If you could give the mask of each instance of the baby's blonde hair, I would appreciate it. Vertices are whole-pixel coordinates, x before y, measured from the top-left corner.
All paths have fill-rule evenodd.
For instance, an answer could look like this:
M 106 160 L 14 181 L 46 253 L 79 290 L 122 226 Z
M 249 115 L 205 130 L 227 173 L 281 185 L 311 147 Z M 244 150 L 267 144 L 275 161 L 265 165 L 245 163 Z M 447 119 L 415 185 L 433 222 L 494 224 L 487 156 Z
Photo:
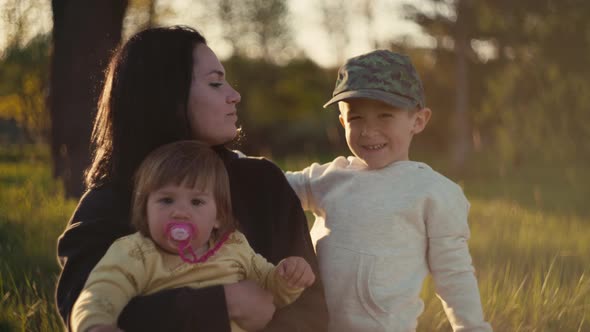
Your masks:
M 143 161 L 135 174 L 131 216 L 131 224 L 144 236 L 151 237 L 147 220 L 147 200 L 151 193 L 169 184 L 178 185 L 184 185 L 201 190 L 212 187 L 217 210 L 217 219 L 220 224 L 220 228 L 211 234 L 215 239 L 222 234 L 236 228 L 237 224 L 232 212 L 231 199 L 228 174 L 222 161 L 216 153 L 208 145 L 195 141 L 179 141 L 156 148 Z

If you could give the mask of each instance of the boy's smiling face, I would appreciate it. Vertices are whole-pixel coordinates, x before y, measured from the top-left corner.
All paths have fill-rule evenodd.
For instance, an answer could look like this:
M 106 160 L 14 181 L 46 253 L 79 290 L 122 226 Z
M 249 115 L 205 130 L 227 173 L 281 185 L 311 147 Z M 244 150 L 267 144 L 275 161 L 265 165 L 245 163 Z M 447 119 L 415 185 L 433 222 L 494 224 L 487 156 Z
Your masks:
M 351 98 L 338 102 L 340 113 L 340 121 L 345 130 L 347 144 L 354 155 L 361 159 L 369 169 L 380 169 L 394 162 L 409 159 L 409 148 L 413 135 L 422 131 L 430 118 L 431 111 L 426 108 L 415 111 L 400 110 L 380 101 L 363 98 Z

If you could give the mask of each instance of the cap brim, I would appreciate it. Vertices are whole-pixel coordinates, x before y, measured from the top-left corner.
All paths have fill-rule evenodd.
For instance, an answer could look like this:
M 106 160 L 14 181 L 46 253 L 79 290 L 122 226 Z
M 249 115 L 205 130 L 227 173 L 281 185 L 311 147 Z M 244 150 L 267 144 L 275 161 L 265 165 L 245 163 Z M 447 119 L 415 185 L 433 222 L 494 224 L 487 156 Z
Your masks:
M 323 106 L 324 109 L 338 102 L 346 99 L 355 98 L 364 98 L 376 100 L 381 101 L 394 107 L 404 109 L 412 109 L 419 106 L 416 102 L 411 99 L 406 97 L 384 92 L 380 90 L 357 90 L 353 91 L 346 91 L 338 94 L 332 98 L 326 103 Z

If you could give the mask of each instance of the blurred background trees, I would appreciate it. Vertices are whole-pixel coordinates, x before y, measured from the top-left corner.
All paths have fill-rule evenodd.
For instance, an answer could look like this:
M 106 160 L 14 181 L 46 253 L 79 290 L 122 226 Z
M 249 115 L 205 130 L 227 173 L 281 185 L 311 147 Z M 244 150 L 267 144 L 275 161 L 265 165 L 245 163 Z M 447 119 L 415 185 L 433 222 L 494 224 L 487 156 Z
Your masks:
M 415 154 L 447 160 L 459 172 L 472 160 L 486 154 L 504 171 L 528 162 L 590 162 L 590 67 L 585 64 L 590 54 L 590 2 L 571 0 L 445 0 L 399 1 L 408 20 L 415 22 L 429 38 L 429 45 L 415 43 L 410 37 L 385 40 L 378 40 L 372 23 L 377 16 L 390 14 L 377 11 L 374 0 L 344 2 L 329 0 L 318 1 L 309 10 L 319 14 L 317 31 L 327 35 L 337 64 L 328 68 L 319 65 L 296 46 L 288 0 L 224 0 L 186 2 L 184 10 L 195 11 L 195 20 L 183 22 L 200 29 L 210 40 L 219 37 L 224 41 L 228 55 L 224 60 L 229 80 L 241 92 L 240 118 L 245 134 L 237 143 L 238 148 L 249 154 L 261 154 L 278 158 L 297 155 L 321 159 L 347 152 L 335 110 L 322 110 L 323 103 L 330 97 L 338 67 L 345 59 L 342 48 L 352 41 L 346 24 L 355 17 L 366 23 L 367 39 L 372 47 L 386 48 L 410 54 L 425 84 L 428 106 L 433 109 L 433 119 L 427 131 L 416 138 Z M 0 9 L 4 22 L 5 41 L 0 60 L 0 137 L 3 143 L 34 142 L 51 144 L 54 175 L 65 180 L 68 195 L 75 196 L 81 194 L 81 173 L 89 159 L 87 147 L 103 70 L 114 47 L 136 30 L 173 21 L 179 8 L 157 0 L 97 1 L 82 4 L 73 0 L 2 0 Z M 53 9 L 53 33 L 32 36 L 40 8 Z
M 53 46 L 48 96 L 48 108 L 51 120 L 50 142 L 54 176 L 63 179 L 66 192 L 71 196 L 80 196 L 83 192 L 83 172 L 91 160 L 89 154 L 90 134 L 105 70 L 110 56 L 121 40 L 122 24 L 127 4 L 127 0 L 97 0 L 87 1 L 65 0 L 52 0 L 53 26 L 52 34 Z
M 0 51 L 0 142 L 27 142 L 46 141 L 49 136 L 49 115 L 46 110 L 45 99 L 48 82 L 51 38 L 46 34 L 31 35 L 30 27 L 40 18 L 41 1 L 33 0 L 26 2 L 20 2 L 16 0 L 0 2 L 0 15 L 5 23 L 0 29 L 0 33 L 4 40 L 4 47 Z

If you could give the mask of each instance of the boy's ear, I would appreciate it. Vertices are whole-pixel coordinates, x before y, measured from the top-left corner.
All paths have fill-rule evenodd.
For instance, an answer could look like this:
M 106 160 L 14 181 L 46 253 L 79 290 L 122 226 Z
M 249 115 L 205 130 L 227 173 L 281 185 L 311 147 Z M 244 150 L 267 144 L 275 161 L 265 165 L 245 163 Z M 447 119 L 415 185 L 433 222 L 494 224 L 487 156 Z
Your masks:
M 344 119 L 341 113 L 339 116 L 339 120 L 343 128 L 344 127 L 345 127 Z
M 432 113 L 430 109 L 428 108 L 425 108 L 418 110 L 415 115 L 415 119 L 413 128 L 412 132 L 413 134 L 417 134 L 423 131 L 427 124 L 430 118 Z

